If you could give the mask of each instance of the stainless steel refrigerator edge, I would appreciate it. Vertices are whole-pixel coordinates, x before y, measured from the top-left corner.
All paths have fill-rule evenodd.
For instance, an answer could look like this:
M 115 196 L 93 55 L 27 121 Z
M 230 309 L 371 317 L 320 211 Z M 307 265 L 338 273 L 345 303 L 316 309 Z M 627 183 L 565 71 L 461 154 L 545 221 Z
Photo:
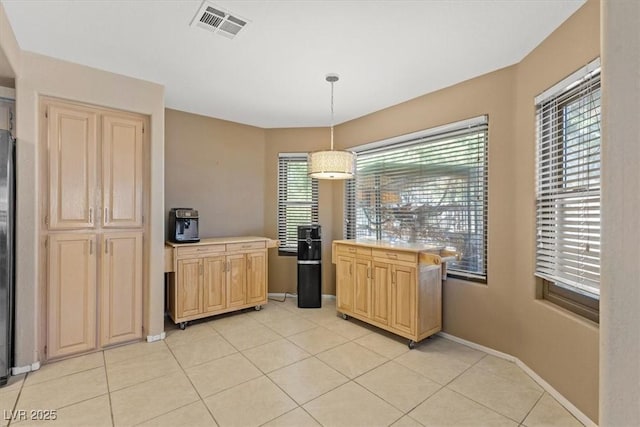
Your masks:
M 0 130 L 0 386 L 6 384 L 10 373 L 13 355 L 13 303 L 14 281 L 14 217 L 15 173 L 14 169 L 15 161 L 15 143 L 8 130 Z

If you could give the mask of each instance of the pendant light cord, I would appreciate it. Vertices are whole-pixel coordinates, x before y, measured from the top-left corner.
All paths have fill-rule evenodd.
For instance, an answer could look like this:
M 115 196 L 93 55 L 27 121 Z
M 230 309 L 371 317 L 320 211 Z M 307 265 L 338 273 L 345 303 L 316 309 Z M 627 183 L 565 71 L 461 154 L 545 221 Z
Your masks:
M 334 149 L 334 85 L 335 81 L 330 81 L 331 85 L 331 139 L 331 151 L 335 150 Z

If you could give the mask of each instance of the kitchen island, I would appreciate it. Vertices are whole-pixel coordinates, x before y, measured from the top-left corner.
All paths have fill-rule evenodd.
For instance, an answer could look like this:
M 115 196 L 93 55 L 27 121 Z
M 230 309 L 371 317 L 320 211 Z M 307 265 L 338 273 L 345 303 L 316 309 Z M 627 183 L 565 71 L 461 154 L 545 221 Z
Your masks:
M 336 287 L 337 309 L 346 319 L 350 316 L 409 339 L 409 348 L 413 348 L 415 343 L 440 331 L 442 327 L 442 280 L 446 272 L 446 262 L 456 260 L 456 254 L 441 247 L 416 243 L 379 241 L 366 239 L 364 240 L 337 240 L 332 242 L 332 261 L 336 266 Z
M 267 248 L 276 247 L 279 242 L 265 237 L 248 236 L 207 238 L 195 243 L 183 243 L 165 242 L 165 271 L 169 273 L 167 301 L 170 316 L 174 322 L 184 329 L 188 321 L 251 307 L 259 310 L 267 301 Z

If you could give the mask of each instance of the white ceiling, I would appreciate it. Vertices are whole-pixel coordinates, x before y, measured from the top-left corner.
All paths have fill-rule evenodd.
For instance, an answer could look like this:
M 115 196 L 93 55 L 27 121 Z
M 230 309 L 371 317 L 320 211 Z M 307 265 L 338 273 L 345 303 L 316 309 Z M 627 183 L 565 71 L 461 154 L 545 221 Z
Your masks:
M 339 73 L 340 81 L 335 84 L 335 123 L 341 123 L 465 80 L 518 62 L 583 4 L 586 0 L 479 0 L 301 1 L 248 1 L 214 0 L 214 4 L 251 21 L 233 41 L 189 25 L 201 5 L 201 0 L 78 0 L 72 1 L 2 0 L 19 44 L 22 49 L 166 85 L 166 107 L 266 128 L 277 127 L 325 126 L 330 125 L 330 85 L 324 80 L 327 73 Z

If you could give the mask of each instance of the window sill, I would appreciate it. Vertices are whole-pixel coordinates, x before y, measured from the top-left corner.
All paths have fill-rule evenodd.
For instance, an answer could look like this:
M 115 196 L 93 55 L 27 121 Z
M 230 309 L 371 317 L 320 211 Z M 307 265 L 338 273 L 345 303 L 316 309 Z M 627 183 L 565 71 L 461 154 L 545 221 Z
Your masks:
M 582 324 L 597 331 L 599 330 L 599 324 L 585 317 L 554 303 L 554 302 L 541 298 L 537 298 L 533 301 L 546 309 L 552 310 L 564 318 L 568 320 L 574 321 Z

